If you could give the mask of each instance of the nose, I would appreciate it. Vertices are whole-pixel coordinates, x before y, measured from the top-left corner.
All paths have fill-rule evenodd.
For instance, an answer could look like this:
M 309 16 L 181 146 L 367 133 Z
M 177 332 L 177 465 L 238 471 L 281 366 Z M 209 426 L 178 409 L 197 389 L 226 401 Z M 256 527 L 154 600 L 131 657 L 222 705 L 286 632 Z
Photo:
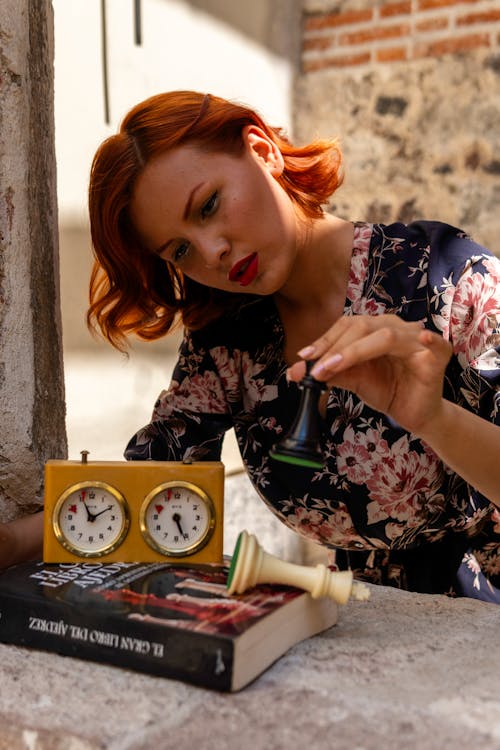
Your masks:
M 199 239 L 198 248 L 201 256 L 207 268 L 216 268 L 222 263 L 224 259 L 230 252 L 230 246 L 228 241 L 223 237 L 205 236 Z

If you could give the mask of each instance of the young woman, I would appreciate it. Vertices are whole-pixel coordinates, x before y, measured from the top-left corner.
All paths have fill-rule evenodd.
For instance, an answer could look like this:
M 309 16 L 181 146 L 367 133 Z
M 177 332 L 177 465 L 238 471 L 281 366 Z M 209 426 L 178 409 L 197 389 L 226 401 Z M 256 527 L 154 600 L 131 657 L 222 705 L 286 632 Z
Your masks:
M 114 345 L 122 349 L 130 333 L 150 340 L 167 334 L 179 321 L 186 331 L 170 387 L 159 396 L 150 424 L 133 436 L 125 452 L 128 459 L 218 459 L 225 430 L 234 427 L 246 469 L 261 497 L 288 526 L 336 551 L 339 567 L 351 566 L 358 577 L 419 591 L 473 596 L 500 602 L 500 261 L 459 230 L 438 222 L 383 225 L 344 221 L 323 208 L 341 182 L 341 156 L 337 142 L 320 140 L 299 148 L 290 143 L 281 131 L 270 127 L 252 110 L 216 97 L 190 92 L 173 92 L 153 97 L 135 107 L 126 117 L 118 134 L 103 142 L 92 166 L 89 197 L 91 230 L 95 256 L 88 320 Z M 268 454 L 286 433 L 297 411 L 301 380 L 310 361 L 314 377 L 328 386 L 320 402 L 323 464 L 318 469 L 279 463 Z

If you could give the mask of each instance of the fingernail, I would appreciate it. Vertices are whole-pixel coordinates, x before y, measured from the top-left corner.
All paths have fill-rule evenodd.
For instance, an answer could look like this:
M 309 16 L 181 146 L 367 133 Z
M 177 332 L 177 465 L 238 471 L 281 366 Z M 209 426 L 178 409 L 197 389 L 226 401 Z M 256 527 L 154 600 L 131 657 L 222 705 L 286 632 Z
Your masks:
M 298 352 L 298 356 L 304 359 L 305 359 L 313 355 L 315 350 L 313 346 L 306 346 Z
M 334 369 L 343 359 L 342 355 L 338 354 L 334 354 L 325 361 L 314 366 L 311 371 L 311 376 L 315 377 L 322 374 L 326 371 L 330 371 Z

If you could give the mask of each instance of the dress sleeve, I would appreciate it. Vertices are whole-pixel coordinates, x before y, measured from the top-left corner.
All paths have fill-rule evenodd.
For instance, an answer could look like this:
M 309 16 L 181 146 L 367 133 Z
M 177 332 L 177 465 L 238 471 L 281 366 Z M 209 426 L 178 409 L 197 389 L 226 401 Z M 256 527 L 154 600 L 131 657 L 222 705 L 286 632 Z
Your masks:
M 500 426 L 500 259 L 489 255 L 472 256 L 467 262 L 452 292 L 449 316 L 449 339 L 452 344 L 454 353 L 462 370 L 459 382 L 459 397 L 470 409 L 486 419 Z
M 154 406 L 151 422 L 136 433 L 128 443 L 124 455 L 127 460 L 220 460 L 221 451 L 224 434 L 233 425 L 221 379 L 209 351 L 200 346 L 196 346 L 192 335 L 186 334 L 181 345 L 169 388 L 161 393 Z

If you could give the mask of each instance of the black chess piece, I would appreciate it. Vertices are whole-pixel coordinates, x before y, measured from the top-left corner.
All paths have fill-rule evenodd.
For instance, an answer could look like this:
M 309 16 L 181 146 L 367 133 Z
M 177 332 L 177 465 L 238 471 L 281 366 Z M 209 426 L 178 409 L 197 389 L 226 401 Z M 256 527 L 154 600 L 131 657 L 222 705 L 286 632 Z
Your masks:
M 318 381 L 309 374 L 314 362 L 310 361 L 305 364 L 307 365 L 306 374 L 299 384 L 302 391 L 298 412 L 290 430 L 284 438 L 270 450 L 270 456 L 276 460 L 294 465 L 315 468 L 323 468 L 324 461 L 320 445 L 320 438 L 321 430 L 318 406 L 321 393 L 326 389 L 326 384 Z

